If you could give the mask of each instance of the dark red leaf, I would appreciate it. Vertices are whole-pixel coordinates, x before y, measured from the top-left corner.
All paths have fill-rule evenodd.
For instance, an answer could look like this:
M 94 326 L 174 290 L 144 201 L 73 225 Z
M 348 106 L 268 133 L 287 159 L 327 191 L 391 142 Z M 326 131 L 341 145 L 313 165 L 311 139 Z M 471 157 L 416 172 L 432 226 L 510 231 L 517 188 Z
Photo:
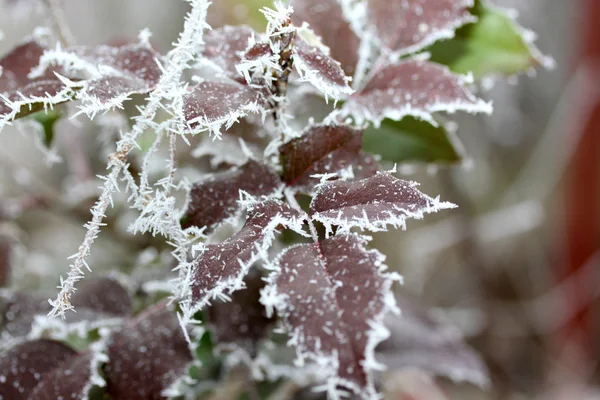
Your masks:
M 311 28 L 320 36 L 324 44 L 330 48 L 333 59 L 339 61 L 346 75 L 353 76 L 358 59 L 358 51 L 360 44 L 360 40 L 352 30 L 349 23 L 344 18 L 341 6 L 337 0 L 293 0 L 290 2 L 294 9 L 292 16 L 292 20 L 296 26 L 301 26 L 304 21 L 309 23 Z
M 218 132 L 223 124 L 227 129 L 235 122 L 248 114 L 260 112 L 266 101 L 262 94 L 245 85 L 235 81 L 225 82 L 215 82 L 205 81 L 192 88 L 190 93 L 184 97 L 184 115 L 192 128 L 202 130 L 209 130 L 213 132 Z
M 56 341 L 44 339 L 25 342 L 11 348 L 0 356 L 0 399 L 15 400 L 26 400 L 30 399 L 30 394 L 36 385 L 44 379 L 45 374 L 57 367 L 64 361 L 73 357 L 76 355 L 76 351 L 65 345 Z
M 236 71 L 236 66 L 241 60 L 241 53 L 245 51 L 249 44 L 248 40 L 253 36 L 257 36 L 255 32 L 251 27 L 243 25 L 244 26 L 226 26 L 210 31 L 205 34 L 205 44 L 202 55 L 223 69 L 230 78 L 244 82 L 243 77 Z
M 340 229 L 345 230 L 354 227 L 376 231 L 385 229 L 387 225 L 405 228 L 405 219 L 410 218 L 421 219 L 425 213 L 436 212 L 443 209 L 455 207 L 452 203 L 441 202 L 422 193 L 416 189 L 417 183 L 397 179 L 388 173 L 378 173 L 377 175 L 358 181 L 347 181 L 339 180 L 325 183 L 319 186 L 310 206 L 310 215 L 315 219 L 322 222 L 330 229 L 332 225 L 339 225 Z
M 44 375 L 44 377 L 36 386 L 28 399 L 33 400 L 80 399 L 86 398 L 91 388 L 95 385 L 99 386 L 105 383 L 96 370 L 105 359 L 96 354 L 91 351 L 85 353 L 68 359 L 51 371 Z
M 380 344 L 377 348 L 377 359 L 392 369 L 416 368 L 435 375 L 441 375 L 457 381 L 467 381 L 483 387 L 487 385 L 489 380 L 486 367 L 479 356 L 464 342 L 458 329 L 433 317 L 429 311 L 415 302 L 404 297 L 396 297 L 401 311 L 401 315 L 390 315 L 385 322 L 391 333 L 390 337 Z
M 242 347 L 252 355 L 256 354 L 256 346 L 260 340 L 264 338 L 267 330 L 274 321 L 274 318 L 267 318 L 264 307 L 260 302 L 260 290 L 265 286 L 261 274 L 255 270 L 251 270 L 244 280 L 245 288 L 234 292 L 231 296 L 231 302 L 217 301 L 208 308 L 208 325 L 211 329 L 213 342 L 219 345 Z
M 276 230 L 281 226 L 301 231 L 301 214 L 286 204 L 274 199 L 268 199 L 252 205 L 248 212 L 248 217 L 241 230 L 222 243 L 207 245 L 195 261 L 195 266 L 193 272 L 191 307 L 192 312 L 200 309 L 214 298 L 226 299 L 229 294 L 241 288 L 242 282 L 252 264 L 262 258 L 266 257 L 266 252 L 273 242 Z
M 279 149 L 283 172 L 283 180 L 289 185 L 307 186 L 310 182 L 313 185 L 319 182 L 319 178 L 310 178 L 315 174 L 335 173 L 350 166 L 358 157 L 362 143 L 362 130 L 354 128 L 349 125 L 329 125 L 322 124 L 309 126 L 301 136 L 282 145 Z
M 85 308 L 107 314 L 118 316 L 128 316 L 132 314 L 133 304 L 132 294 L 116 279 L 111 277 L 103 277 L 101 278 L 90 278 L 83 280 L 74 294 L 71 299 L 71 304 L 79 311 L 80 308 Z
M 454 74 L 447 67 L 426 61 L 418 60 L 410 60 L 389 65 L 384 67 L 372 76 L 364 88 L 354 95 L 345 105 L 345 110 L 360 123 L 366 120 L 378 123 L 385 118 L 399 120 L 408 115 L 433 121 L 431 114 L 437 112 L 444 111 L 452 113 L 456 111 L 479 112 L 491 113 L 491 105 L 479 99 L 470 92 L 466 86 L 469 81 L 466 77 Z
M 183 229 L 193 226 L 201 228 L 205 226 L 208 233 L 225 220 L 235 215 L 241 210 L 238 204 L 240 197 L 239 191 L 242 190 L 253 196 L 266 196 L 271 194 L 281 187 L 281 181 L 278 175 L 268 167 L 255 161 L 250 161 L 238 168 L 234 168 L 229 171 L 215 174 L 193 186 L 191 190 L 187 209 L 182 224 Z
M 376 397 L 372 373 L 375 367 L 374 348 L 386 335 L 382 324 L 384 316 L 394 305 L 390 290 L 396 275 L 384 272 L 387 267 L 383 263 L 385 257 L 375 250 L 367 250 L 365 237 L 353 235 L 338 235 L 322 241 L 319 249 L 313 244 L 304 244 L 291 247 L 280 256 L 278 268 L 269 278 L 269 285 L 263 292 L 261 300 L 267 307 L 276 307 L 279 316 L 283 319 L 297 349 L 298 356 L 316 359 L 321 366 L 328 366 L 332 369 L 328 384 L 329 390 L 337 390 L 336 385 L 340 385 L 358 394 Z
M 337 100 L 346 95 L 350 95 L 353 91 L 349 85 L 350 79 L 345 74 L 339 62 L 330 57 L 322 48 L 310 45 L 296 35 L 295 46 L 293 52 L 293 64 L 301 79 L 309 82 L 322 92 L 327 97 L 331 97 Z
M 128 323 L 119 331 L 112 335 L 108 343 L 108 354 L 109 360 L 104 370 L 107 383 L 107 393 L 116 399 L 163 399 L 161 392 L 168 387 L 181 376 L 192 359 L 190 351 L 181 327 L 174 311 L 163 302 L 146 310 Z
M 467 23 L 476 21 L 475 19 L 467 10 L 473 6 L 474 0 L 368 0 L 367 15 L 370 24 L 379 38 L 383 47 L 404 54 L 413 53 L 439 40 L 453 37 L 455 29 Z

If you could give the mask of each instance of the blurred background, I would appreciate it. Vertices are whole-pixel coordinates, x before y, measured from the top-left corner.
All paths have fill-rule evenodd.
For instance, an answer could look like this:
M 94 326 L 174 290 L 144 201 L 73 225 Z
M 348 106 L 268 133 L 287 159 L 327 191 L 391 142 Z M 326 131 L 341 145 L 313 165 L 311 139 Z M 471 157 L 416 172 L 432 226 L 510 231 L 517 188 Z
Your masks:
M 377 246 L 388 258 L 388 265 L 404 274 L 403 293 L 430 307 L 457 326 L 486 362 L 493 381 L 488 391 L 440 380 L 441 391 L 451 399 L 600 399 L 598 362 L 600 358 L 600 243 L 599 239 L 600 127 L 600 0 L 492 0 L 497 5 L 518 9 L 520 23 L 538 34 L 537 47 L 556 60 L 557 69 L 500 81 L 479 94 L 495 103 L 493 116 L 457 116 L 458 134 L 469 160 L 460 166 L 437 168 L 417 165 L 399 169 L 402 177 L 420 182 L 423 191 L 459 205 L 458 209 L 408 223 L 407 231 L 376 235 Z M 15 128 L 5 129 L 0 138 L 0 205 L 7 214 L 22 206 L 28 209 L 10 224 L 2 224 L 0 252 L 7 252 L 9 241 L 13 250 L 13 281 L 24 287 L 53 288 L 67 267 L 66 257 L 75 252 L 84 232 L 81 226 L 85 218 L 65 205 L 61 212 L 49 212 L 35 205 L 58 197 L 76 181 L 89 180 L 92 172 L 68 150 L 78 140 L 88 152 L 95 149 L 89 130 L 76 129 L 71 123 L 61 121 L 62 129 L 57 129 L 55 154 L 68 162 L 49 164 L 47 155 L 32 147 L 32 138 Z M 64 0 L 67 20 L 79 44 L 95 44 L 134 38 L 142 28 L 149 27 L 159 51 L 166 52 L 181 29 L 186 3 L 174 0 Z M 0 2 L 0 29 L 6 36 L 0 43 L 0 54 L 4 54 L 37 26 L 46 24 L 46 19 L 33 0 Z M 211 25 L 250 23 L 260 29 L 264 18 L 256 11 L 265 1 L 215 0 L 211 12 Z M 137 256 L 121 245 L 118 229 L 100 237 L 90 258 L 96 273 L 132 261 Z

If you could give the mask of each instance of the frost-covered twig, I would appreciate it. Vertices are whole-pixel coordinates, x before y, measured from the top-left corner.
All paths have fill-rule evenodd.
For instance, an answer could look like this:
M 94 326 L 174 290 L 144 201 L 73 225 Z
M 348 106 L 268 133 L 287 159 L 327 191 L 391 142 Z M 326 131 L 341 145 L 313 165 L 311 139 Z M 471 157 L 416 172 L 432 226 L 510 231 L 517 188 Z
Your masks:
M 53 308 L 49 314 L 51 317 L 58 316 L 64 316 L 64 312 L 73 308 L 69 301 L 75 290 L 75 284 L 84 277 L 83 266 L 89 270 L 86 259 L 90 252 L 91 245 L 98 234 L 107 209 L 112 202 L 112 193 L 118 190 L 117 178 L 126 165 L 126 158 L 133 148 L 137 146 L 136 139 L 150 127 L 156 128 L 155 117 L 158 111 L 163 107 L 162 103 L 164 99 L 176 103 L 174 99 L 183 95 L 180 82 L 181 74 L 194 59 L 198 43 L 202 43 L 204 29 L 209 27 L 206 23 L 206 13 L 210 3 L 206 0 L 187 0 L 193 7 L 186 17 L 183 31 L 174 47 L 169 54 L 160 79 L 155 90 L 150 93 L 147 103 L 140 110 L 140 115 L 135 119 L 135 123 L 130 132 L 123 134 L 116 146 L 116 152 L 109 157 L 108 167 L 111 171 L 104 179 L 102 194 L 92 210 L 93 220 L 86 225 L 87 231 L 83 242 L 75 256 L 66 280 L 61 280 L 60 291 L 55 301 L 49 300 Z M 178 116 L 182 115 L 182 110 L 175 110 Z

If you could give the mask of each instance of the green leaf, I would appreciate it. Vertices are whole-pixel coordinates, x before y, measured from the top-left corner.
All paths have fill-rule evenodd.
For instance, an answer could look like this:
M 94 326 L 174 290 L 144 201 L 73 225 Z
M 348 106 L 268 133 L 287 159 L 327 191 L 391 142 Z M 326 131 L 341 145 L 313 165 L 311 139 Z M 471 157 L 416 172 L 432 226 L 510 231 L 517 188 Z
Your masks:
M 375 154 L 379 154 L 383 160 L 397 163 L 408 162 L 441 163 L 446 164 L 460 162 L 462 157 L 455 147 L 446 129 L 441 125 L 436 127 L 425 121 L 410 117 L 405 117 L 400 121 L 384 120 L 379 128 L 370 127 L 363 133 L 363 150 Z
M 453 71 L 463 74 L 471 72 L 477 80 L 491 74 L 514 75 L 539 66 L 551 68 L 553 64 L 552 59 L 544 56 L 534 45 L 526 30 L 519 26 L 509 11 L 490 4 L 485 0 L 477 0 L 470 12 L 479 18 L 476 23 L 464 26 L 456 31 L 456 35 L 453 39 L 437 42 L 427 50 L 431 53 L 431 60 L 449 66 Z
M 43 141 L 46 147 L 50 147 L 52 143 L 54 136 L 54 127 L 56 123 L 59 119 L 63 117 L 63 113 L 58 109 L 50 109 L 46 111 L 39 111 L 33 114 L 32 114 L 31 118 L 40 123 L 43 129 Z

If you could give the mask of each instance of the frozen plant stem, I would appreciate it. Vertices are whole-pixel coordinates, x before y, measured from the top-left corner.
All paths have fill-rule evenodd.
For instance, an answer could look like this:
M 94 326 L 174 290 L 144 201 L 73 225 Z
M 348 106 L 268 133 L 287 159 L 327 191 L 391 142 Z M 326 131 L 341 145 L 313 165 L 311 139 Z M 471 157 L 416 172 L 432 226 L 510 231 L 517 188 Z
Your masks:
M 307 217 L 307 221 L 309 228 L 310 234 L 316 248 L 320 256 L 323 257 L 321 249 L 317 231 L 312 220 Z M 297 201 L 292 190 L 286 189 L 285 188 L 284 193 L 287 201 L 290 206 L 298 211 L 303 214 L 305 213 Z
M 49 317 L 64 316 L 65 312 L 74 308 L 69 302 L 75 290 L 75 284 L 84 277 L 83 268 L 90 269 L 86 261 L 93 243 L 99 232 L 108 207 L 112 202 L 112 194 L 119 189 L 117 180 L 126 165 L 126 159 L 131 150 L 137 146 L 136 139 L 149 128 L 155 126 L 154 120 L 157 113 L 163 106 L 162 101 L 181 94 L 179 85 L 182 72 L 186 69 L 194 58 L 199 44 L 203 42 L 203 33 L 206 26 L 206 13 L 210 3 L 206 0 L 186 0 L 191 3 L 192 8 L 186 17 L 183 31 L 174 47 L 168 55 L 168 60 L 155 90 L 150 93 L 147 103 L 142 107 L 134 125 L 130 132 L 124 133 L 116 145 L 117 151 L 109 156 L 108 168 L 111 172 L 103 178 L 104 182 L 102 194 L 92 209 L 92 220 L 85 226 L 87 230 L 85 237 L 77 253 L 72 256 L 73 260 L 66 280 L 61 280 L 60 291 L 57 296 L 56 300 L 48 300 L 53 308 L 49 313 Z

